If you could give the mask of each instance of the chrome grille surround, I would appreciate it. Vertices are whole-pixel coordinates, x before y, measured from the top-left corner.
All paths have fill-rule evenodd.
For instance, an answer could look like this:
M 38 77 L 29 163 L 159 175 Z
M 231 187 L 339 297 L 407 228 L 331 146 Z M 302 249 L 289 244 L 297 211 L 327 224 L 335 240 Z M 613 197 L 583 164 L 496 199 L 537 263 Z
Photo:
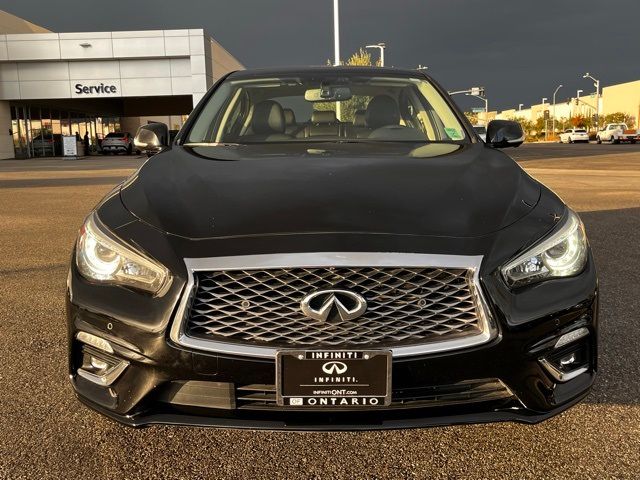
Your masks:
M 319 252 L 295 254 L 277 254 L 185 259 L 189 279 L 170 332 L 171 339 L 177 344 L 195 349 L 237 355 L 268 358 L 275 357 L 276 349 L 291 348 L 356 348 L 360 347 L 387 348 L 397 357 L 452 350 L 482 344 L 495 337 L 497 330 L 490 316 L 479 285 L 478 274 L 482 256 L 462 256 L 374 252 Z M 327 283 L 329 272 L 341 279 L 345 288 L 361 292 L 364 284 L 381 300 L 389 298 L 391 302 L 371 303 L 368 311 L 359 320 L 329 327 L 340 333 L 328 339 L 322 328 L 309 328 L 315 321 L 304 317 L 298 309 L 301 297 L 320 287 L 335 288 Z M 225 279 L 244 279 L 245 283 L 236 283 L 245 291 L 232 293 L 227 289 L 232 301 L 223 303 L 225 315 L 215 316 L 212 324 L 208 320 L 213 311 L 197 297 L 202 295 L 197 285 L 199 279 L 209 284 L 204 292 L 221 293 L 219 281 Z M 253 313 L 249 293 L 274 295 L 272 286 L 288 285 L 281 280 L 294 272 L 295 282 L 290 284 L 284 295 L 270 297 L 270 303 L 258 305 Z M 391 271 L 403 275 L 394 285 L 403 291 L 393 296 L 394 288 L 380 279 L 390 279 Z M 423 308 L 439 310 L 441 315 L 431 318 L 410 316 Z M 192 302 L 196 312 L 195 335 L 190 316 Z M 420 293 L 427 287 L 431 290 L 441 295 L 433 298 Z M 454 306 L 449 300 L 452 293 L 458 294 Z M 212 332 L 216 338 L 207 338 L 201 332 Z M 390 314 L 397 314 L 390 326 L 388 319 Z M 373 295 L 363 290 L 368 302 Z M 249 305 L 241 305 L 243 299 L 249 301 Z M 424 281 L 415 282 L 416 274 Z M 416 302 L 406 302 L 407 295 Z M 256 274 L 264 280 L 257 282 Z M 282 343 L 282 336 L 289 339 Z

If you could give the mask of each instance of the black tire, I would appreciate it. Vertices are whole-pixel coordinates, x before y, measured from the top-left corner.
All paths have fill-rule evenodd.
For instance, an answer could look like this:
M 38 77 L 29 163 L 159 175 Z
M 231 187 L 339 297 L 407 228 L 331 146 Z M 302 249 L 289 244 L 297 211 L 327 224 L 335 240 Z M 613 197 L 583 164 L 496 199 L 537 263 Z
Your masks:
M 596 139 L 596 143 L 600 145 L 601 143 L 602 145 L 602 142 L 599 136 L 597 136 Z
M 630 140 L 631 145 L 632 144 L 636 144 L 636 140 Z
M 129 144 L 127 148 L 127 155 L 131 155 L 133 150 L 133 149 L 131 144 Z
M 104 150 L 101 151 L 102 155 L 108 155 L 108 152 Z
M 568 137 L 568 142 L 569 144 L 573 144 L 574 142 L 571 136 Z

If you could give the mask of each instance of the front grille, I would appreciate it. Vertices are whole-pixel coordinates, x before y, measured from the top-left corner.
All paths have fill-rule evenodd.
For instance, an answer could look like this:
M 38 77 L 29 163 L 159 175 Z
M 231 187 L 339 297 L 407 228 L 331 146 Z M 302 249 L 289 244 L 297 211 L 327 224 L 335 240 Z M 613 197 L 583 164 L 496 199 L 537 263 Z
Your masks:
M 231 270 L 194 272 L 195 288 L 185 320 L 185 332 L 188 336 L 230 343 L 240 343 L 272 347 L 294 347 L 399 346 L 420 344 L 477 335 L 482 331 L 481 313 L 473 279 L 473 270 L 464 268 L 335 267 L 320 268 L 295 268 L 252 270 Z M 364 296 L 368 306 L 365 313 L 355 320 L 321 321 L 308 318 L 301 311 L 300 304 L 304 296 L 325 289 L 344 289 Z

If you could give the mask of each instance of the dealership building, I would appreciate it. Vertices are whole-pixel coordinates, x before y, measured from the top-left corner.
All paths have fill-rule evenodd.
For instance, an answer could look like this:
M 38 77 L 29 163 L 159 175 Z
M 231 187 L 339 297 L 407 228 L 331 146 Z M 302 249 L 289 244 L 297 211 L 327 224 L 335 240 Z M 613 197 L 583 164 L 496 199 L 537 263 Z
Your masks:
M 242 64 L 201 29 L 60 33 L 54 33 L 0 10 L 0 158 L 25 158 L 60 155 L 62 136 L 88 133 L 93 150 L 108 133 L 122 131 L 135 133 L 137 127 L 150 121 L 163 121 L 173 129 L 179 129 L 193 107 L 218 78 L 231 71 L 244 68 Z

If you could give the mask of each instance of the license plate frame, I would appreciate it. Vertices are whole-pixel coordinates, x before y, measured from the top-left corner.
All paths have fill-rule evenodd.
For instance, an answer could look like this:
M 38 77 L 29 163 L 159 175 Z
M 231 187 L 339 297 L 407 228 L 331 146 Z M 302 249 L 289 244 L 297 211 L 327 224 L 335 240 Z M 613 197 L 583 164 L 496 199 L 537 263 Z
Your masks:
M 329 410 L 352 409 L 368 409 L 390 405 L 392 389 L 392 351 L 379 349 L 363 350 L 303 349 L 301 350 L 280 350 L 276 352 L 276 402 L 278 406 L 303 410 L 316 409 Z

